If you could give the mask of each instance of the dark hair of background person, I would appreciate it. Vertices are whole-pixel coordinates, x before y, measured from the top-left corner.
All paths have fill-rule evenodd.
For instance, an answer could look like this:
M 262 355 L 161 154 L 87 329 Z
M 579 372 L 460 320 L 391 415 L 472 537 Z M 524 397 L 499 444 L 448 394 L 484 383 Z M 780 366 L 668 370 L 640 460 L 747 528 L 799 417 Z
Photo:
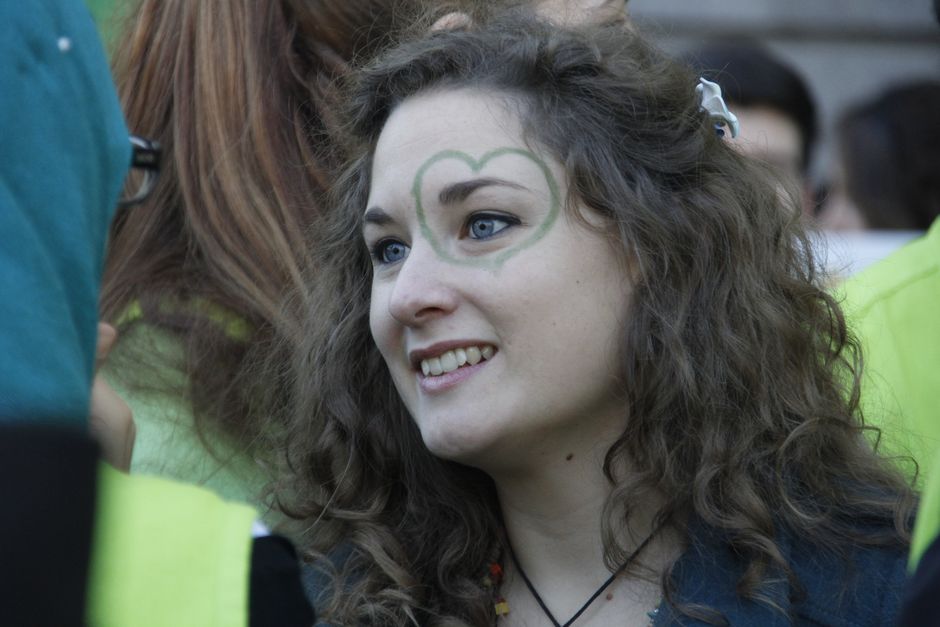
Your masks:
M 849 109 L 837 123 L 837 138 L 847 194 L 872 229 L 894 229 L 927 230 L 940 213 L 940 81 L 914 83 L 888 89 L 872 100 Z
M 766 47 L 750 41 L 730 41 L 706 45 L 687 53 L 683 58 L 703 76 L 719 84 L 726 99 L 733 108 L 733 102 L 749 108 L 763 106 L 777 111 L 794 121 L 798 128 L 802 142 L 801 167 L 804 175 L 810 164 L 817 135 L 816 109 L 810 92 L 805 82 L 793 69 L 773 55 Z
M 176 335 L 184 346 L 190 396 L 200 434 L 209 423 L 244 442 L 252 441 L 273 409 L 267 402 L 278 395 L 276 381 L 258 379 L 252 365 L 270 356 L 273 336 L 290 331 L 301 313 L 285 304 L 285 295 L 298 288 L 316 238 L 308 237 L 307 224 L 324 209 L 323 195 L 342 159 L 333 142 L 335 100 L 330 81 L 347 71 L 348 65 L 388 44 L 396 24 L 414 12 L 412 0 L 296 0 L 201 2 L 186 0 L 142 0 L 128 20 L 128 27 L 113 55 L 115 77 L 129 126 L 164 146 L 163 169 L 152 195 L 143 203 L 120 214 L 112 226 L 101 301 L 102 319 L 119 323 L 129 307 L 139 305 L 143 322 Z M 132 367 L 154 370 L 154 376 L 139 376 L 134 384 L 158 387 L 156 355 L 136 355 Z M 248 334 L 231 334 L 226 321 L 235 320 Z
M 913 497 L 899 474 L 869 448 L 858 409 L 859 348 L 836 301 L 820 284 L 810 245 L 801 228 L 797 200 L 778 193 L 774 171 L 739 154 L 716 135 L 694 92 L 696 77 L 619 27 L 577 32 L 556 31 L 534 22 L 442 33 L 396 48 L 362 73 L 349 94 L 349 136 L 360 142 L 358 154 L 339 183 L 338 208 L 322 227 L 314 292 L 317 309 L 309 314 L 299 359 L 295 419 L 288 433 L 290 510 L 306 533 L 299 542 L 309 558 L 328 553 L 339 543 L 348 548 L 328 602 L 317 613 L 343 624 L 494 624 L 492 598 L 479 582 L 505 544 L 493 481 L 482 471 L 431 456 L 398 394 L 369 331 L 371 260 L 360 231 L 370 185 L 371 157 L 383 126 L 398 103 L 425 90 L 471 87 L 504 92 L 520 115 L 527 137 L 566 165 L 573 196 L 609 223 L 605 229 L 634 275 L 617 376 L 624 396 L 625 431 L 606 455 L 604 471 L 614 485 L 602 526 L 606 563 L 622 564 L 626 553 L 615 536 L 636 497 L 652 490 L 666 498 L 659 517 L 685 539 L 691 516 L 721 530 L 747 567 L 738 587 L 743 598 L 768 602 L 765 586 L 782 572 L 799 590 L 798 578 L 782 556 L 776 533 L 785 528 L 816 547 L 844 555 L 858 546 L 905 546 Z M 662 583 L 668 602 L 674 592 L 667 572 Z M 714 622 L 714 614 L 686 607 L 685 611 Z M 858 525 L 861 519 L 880 522 L 871 528 Z M 632 472 L 620 478 L 624 463 Z

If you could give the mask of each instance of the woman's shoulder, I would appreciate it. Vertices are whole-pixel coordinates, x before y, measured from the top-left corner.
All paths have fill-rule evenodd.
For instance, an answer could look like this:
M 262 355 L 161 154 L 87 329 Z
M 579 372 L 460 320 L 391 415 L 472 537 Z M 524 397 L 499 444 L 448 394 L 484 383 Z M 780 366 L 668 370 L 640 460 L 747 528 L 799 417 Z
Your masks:
M 770 627 L 775 625 L 808 624 L 841 627 L 879 626 L 893 623 L 898 613 L 906 577 L 907 548 L 900 546 L 874 546 L 852 545 L 840 551 L 809 540 L 806 535 L 793 531 L 781 531 L 777 538 L 778 547 L 799 582 L 799 587 L 790 585 L 785 576 L 773 577 L 760 591 L 771 603 L 760 603 L 739 598 L 736 585 L 744 573 L 745 564 L 721 533 L 701 523 L 690 528 L 689 547 L 674 567 L 673 578 L 677 591 L 676 600 L 683 605 L 699 605 L 719 611 L 733 625 Z M 657 621 L 656 625 L 705 625 L 673 615 L 674 620 Z
M 330 552 L 314 562 L 306 561 L 301 565 L 301 580 L 306 598 L 319 616 L 324 614 L 324 607 L 328 605 L 334 593 L 336 574 L 343 571 L 347 562 L 353 554 L 353 546 L 346 541 L 333 548 Z M 317 624 L 317 627 L 325 626 L 331 624 L 321 619 Z
M 847 626 L 893 624 L 898 614 L 907 578 L 908 547 L 899 545 L 889 546 L 869 546 L 856 544 L 841 552 L 829 550 L 790 532 L 789 561 L 806 594 L 794 607 L 798 616 L 823 625 L 843 625 Z

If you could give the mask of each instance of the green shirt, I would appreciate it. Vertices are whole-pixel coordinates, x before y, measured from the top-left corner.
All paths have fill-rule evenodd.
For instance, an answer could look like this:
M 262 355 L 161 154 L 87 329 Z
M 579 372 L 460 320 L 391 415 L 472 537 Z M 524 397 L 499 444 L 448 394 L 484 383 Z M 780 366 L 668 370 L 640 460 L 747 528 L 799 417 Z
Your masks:
M 125 475 L 102 463 L 99 478 L 98 503 L 89 580 L 87 624 L 92 627 L 153 627 L 190 625 L 204 627 L 244 627 L 248 625 L 249 586 L 254 510 L 246 505 L 227 503 L 210 491 L 157 478 Z
M 237 450 L 219 437 L 210 437 L 207 448 L 196 429 L 191 406 L 187 393 L 188 383 L 182 369 L 183 349 L 179 340 L 170 334 L 147 324 L 139 323 L 130 327 L 118 341 L 103 369 L 104 376 L 132 409 L 137 430 L 131 469 L 132 474 L 157 475 L 208 488 L 226 499 L 250 504 L 260 511 L 265 522 L 273 526 L 278 520 L 262 502 L 262 494 L 267 478 L 259 466 L 243 451 Z
M 940 240 L 940 219 L 937 219 L 926 235 L 851 279 L 844 287 L 847 311 L 862 342 L 865 371 L 862 387 L 862 405 L 867 423 L 882 429 L 882 449 L 886 455 L 911 455 L 920 467 L 916 483 L 925 487 L 912 540 L 910 566 L 912 570 L 940 530 L 940 384 Z M 901 462 L 901 468 L 913 479 L 914 466 Z
M 847 314 L 862 342 L 865 369 L 862 385 L 862 406 L 867 423 L 882 429 L 882 451 L 888 455 L 911 455 L 920 467 L 919 484 L 932 464 L 935 454 L 940 445 L 940 310 L 940 219 L 924 236 L 847 281 L 844 287 Z M 902 462 L 900 467 L 913 479 L 914 468 Z

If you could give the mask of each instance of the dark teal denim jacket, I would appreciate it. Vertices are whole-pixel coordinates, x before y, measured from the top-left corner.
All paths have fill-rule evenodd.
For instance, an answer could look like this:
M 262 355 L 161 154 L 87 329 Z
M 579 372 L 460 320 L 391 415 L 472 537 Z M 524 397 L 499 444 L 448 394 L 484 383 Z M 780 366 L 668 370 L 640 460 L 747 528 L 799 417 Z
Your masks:
M 890 627 L 897 617 L 906 578 L 906 548 L 857 548 L 846 560 L 787 533 L 778 534 L 778 545 L 803 587 L 803 596 L 796 594 L 782 575 L 765 592 L 779 607 L 742 599 L 736 593 L 736 585 L 744 571 L 744 564 L 718 532 L 697 520 L 689 526 L 690 544 L 673 569 L 678 604 L 696 604 L 718 613 L 733 627 L 825 626 L 830 627 Z M 686 617 L 663 602 L 652 621 L 653 627 L 705 627 L 709 623 Z M 308 566 L 304 570 L 304 585 L 308 597 L 314 605 L 321 601 L 330 581 L 323 575 Z M 349 556 L 349 546 L 343 546 L 334 553 L 333 560 L 338 566 Z
M 845 627 L 888 627 L 894 624 L 899 611 L 906 578 L 907 551 L 902 548 L 880 548 L 858 547 L 845 559 L 800 540 L 791 533 L 780 533 L 777 544 L 804 588 L 802 595 L 796 593 L 782 576 L 764 591 L 783 611 L 767 604 L 741 599 L 736 593 L 736 586 L 745 566 L 718 533 L 699 522 L 690 528 L 690 545 L 673 570 L 679 604 L 696 604 L 720 612 L 732 627 L 779 627 L 791 625 Z M 691 626 L 699 627 L 709 624 L 681 615 L 664 604 L 656 614 L 653 627 Z

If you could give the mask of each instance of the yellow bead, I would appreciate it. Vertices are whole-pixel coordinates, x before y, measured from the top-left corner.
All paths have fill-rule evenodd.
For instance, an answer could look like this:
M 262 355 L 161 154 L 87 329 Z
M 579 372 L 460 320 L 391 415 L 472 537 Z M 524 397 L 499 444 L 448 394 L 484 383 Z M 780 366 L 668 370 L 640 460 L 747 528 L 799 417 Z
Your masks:
M 500 601 L 495 604 L 495 613 L 499 616 L 505 615 L 509 613 L 509 604 L 505 601 Z

